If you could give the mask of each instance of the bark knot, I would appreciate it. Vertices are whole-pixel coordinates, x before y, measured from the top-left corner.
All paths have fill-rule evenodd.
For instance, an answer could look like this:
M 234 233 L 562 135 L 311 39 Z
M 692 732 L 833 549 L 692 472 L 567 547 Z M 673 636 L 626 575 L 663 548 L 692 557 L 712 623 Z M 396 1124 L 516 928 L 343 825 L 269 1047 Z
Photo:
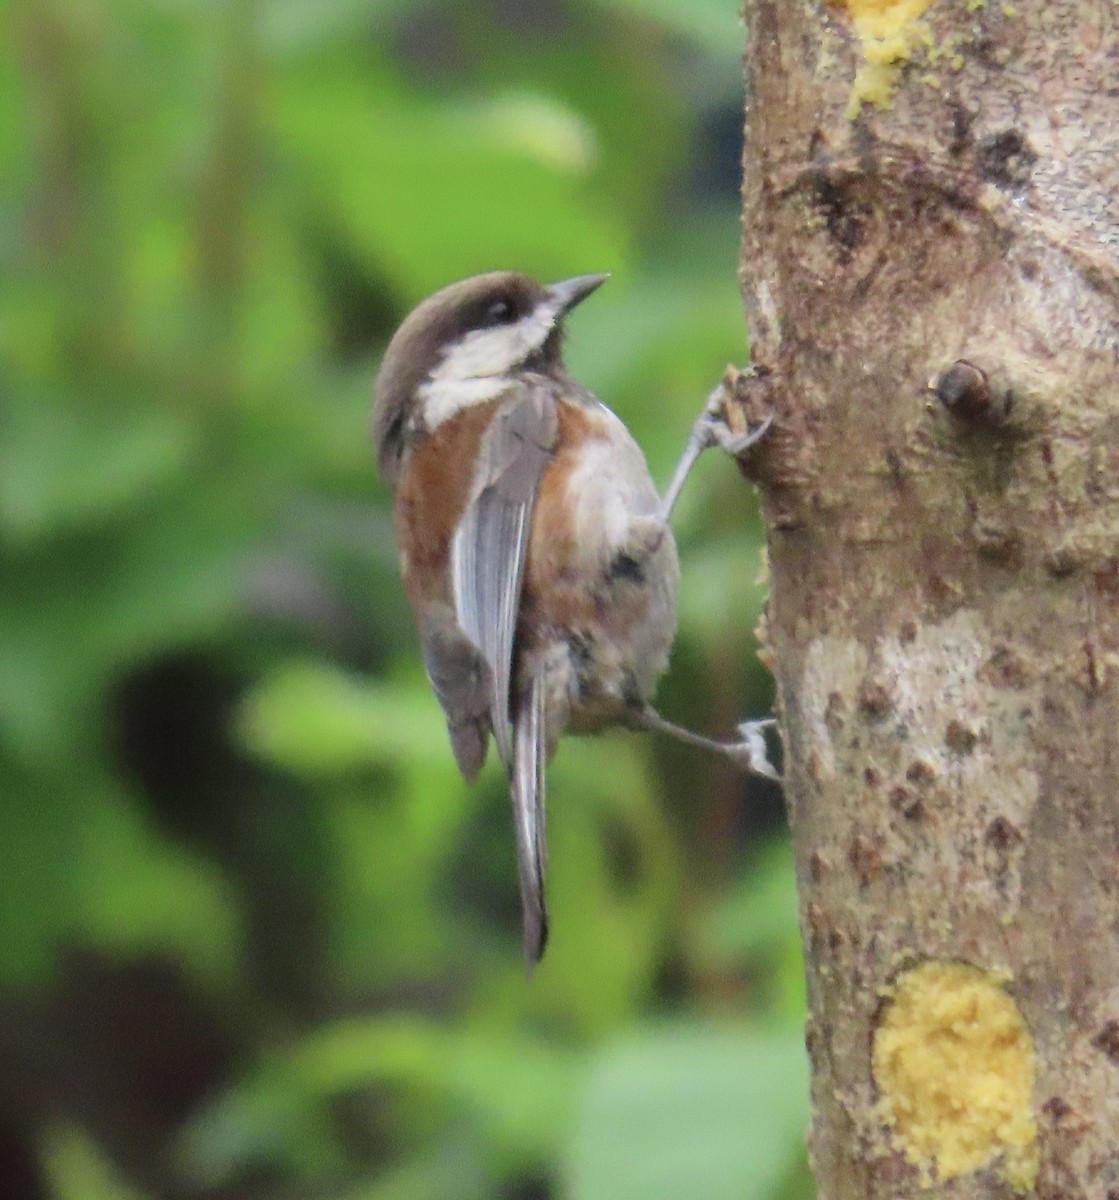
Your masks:
M 930 380 L 929 387 L 946 410 L 959 422 L 989 429 L 1000 429 L 1009 418 L 1013 405 L 1013 394 L 1009 387 L 1001 386 L 981 367 L 970 361 L 962 359 L 956 361 Z
M 1108 1020 L 1093 1039 L 1092 1044 L 1095 1048 L 1101 1050 L 1114 1065 L 1119 1066 L 1119 1020 Z
M 978 173 L 982 178 L 1003 190 L 1019 196 L 1028 189 L 1037 155 L 1023 134 L 1014 129 L 1006 129 L 982 139 L 976 147 L 976 165 Z

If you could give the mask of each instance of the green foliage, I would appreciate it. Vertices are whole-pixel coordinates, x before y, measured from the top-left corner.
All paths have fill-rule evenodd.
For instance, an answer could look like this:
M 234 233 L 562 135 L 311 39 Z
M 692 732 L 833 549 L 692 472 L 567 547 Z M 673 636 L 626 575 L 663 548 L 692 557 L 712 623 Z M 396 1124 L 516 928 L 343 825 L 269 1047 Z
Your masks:
M 54 1195 L 60 1200 L 144 1200 L 143 1193 L 130 1186 L 106 1159 L 102 1150 L 78 1128 L 71 1126 L 51 1128 L 43 1137 L 43 1156 L 46 1174 Z
M 456 774 L 398 580 L 387 495 L 374 476 L 366 431 L 371 380 L 394 323 L 433 287 L 478 270 L 511 265 L 549 279 L 608 269 L 614 278 L 572 321 L 569 364 L 624 416 L 664 480 L 708 389 L 747 352 L 737 285 L 737 146 L 711 141 L 741 107 L 737 6 L 729 0 L 572 0 L 571 4 L 375 0 L 43 0 L 6 6 L 0 24 L 0 730 L 0 1062 L 14 1106 L 0 1118 L 0 1174 L 12 1144 L 46 1196 L 130 1200 L 161 1195 L 423 1200 L 504 1197 L 804 1197 L 803 990 L 791 865 L 769 792 L 692 753 L 623 734 L 565 744 L 549 773 L 553 945 L 530 982 L 520 961 L 515 871 L 505 783 L 493 761 L 470 788 Z M 761 608 L 759 528 L 750 494 L 728 462 L 712 459 L 683 497 L 677 524 L 684 570 L 680 638 L 663 705 L 677 719 L 717 732 L 772 703 L 750 634 Z
M 668 1024 L 611 1047 L 593 1063 L 584 1103 L 567 1158 L 568 1194 L 575 1200 L 672 1200 L 687 1193 L 713 1200 L 751 1200 L 774 1196 L 794 1166 L 807 1117 L 802 1097 L 807 1085 L 803 1041 L 793 1033 L 737 1033 Z
M 272 1143 L 297 1146 L 314 1126 L 316 1116 L 331 1098 L 367 1088 L 398 1092 L 404 1105 L 416 1105 L 424 1123 L 456 1112 L 476 1127 L 477 1149 L 490 1177 L 496 1179 L 556 1157 L 562 1146 L 580 1060 L 575 1053 L 535 1037 L 504 1035 L 496 1030 L 475 1030 L 407 1017 L 391 1016 L 335 1023 L 305 1038 L 293 1054 L 270 1062 L 257 1078 L 229 1094 L 191 1127 L 184 1142 L 185 1161 L 217 1183 L 236 1177 L 240 1166 L 270 1152 Z

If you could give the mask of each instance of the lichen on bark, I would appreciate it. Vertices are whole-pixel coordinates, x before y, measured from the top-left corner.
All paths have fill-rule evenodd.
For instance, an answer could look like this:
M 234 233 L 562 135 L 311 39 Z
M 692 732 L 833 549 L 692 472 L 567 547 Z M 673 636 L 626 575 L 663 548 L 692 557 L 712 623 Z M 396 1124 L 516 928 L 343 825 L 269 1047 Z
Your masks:
M 960 963 L 929 960 L 904 973 L 895 983 L 874 1033 L 872 1052 L 873 1075 L 880 1097 L 876 1109 L 904 1154 L 920 1170 L 923 1183 L 957 1178 L 990 1165 L 1020 1195 L 1033 1189 L 1038 1174 L 1037 1125 L 1031 1108 L 1036 1055 L 1027 1026 L 999 976 Z

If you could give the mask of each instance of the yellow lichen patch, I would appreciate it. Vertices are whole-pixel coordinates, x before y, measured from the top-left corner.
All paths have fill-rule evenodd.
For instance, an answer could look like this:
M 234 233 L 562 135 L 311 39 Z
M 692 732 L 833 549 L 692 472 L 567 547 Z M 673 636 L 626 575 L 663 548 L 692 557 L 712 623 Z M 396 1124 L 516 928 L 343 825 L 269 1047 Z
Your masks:
M 932 45 L 932 36 L 926 24 L 919 19 L 934 0 L 845 0 L 845 5 L 861 41 L 863 61 L 857 71 L 847 109 L 848 119 L 855 120 L 865 102 L 880 108 L 890 107 L 899 71 L 919 47 Z
M 999 1161 L 1000 1173 L 1020 1194 L 1033 1188 L 1038 1168 L 1037 1131 L 1031 1108 L 1035 1058 L 1032 1038 L 1016 1006 L 995 975 L 963 964 L 928 962 L 909 971 L 898 980 L 875 1034 L 872 1055 L 874 1078 L 880 1093 L 878 1113 L 889 1126 L 909 1160 L 924 1171 L 927 1179 L 949 1179 Z

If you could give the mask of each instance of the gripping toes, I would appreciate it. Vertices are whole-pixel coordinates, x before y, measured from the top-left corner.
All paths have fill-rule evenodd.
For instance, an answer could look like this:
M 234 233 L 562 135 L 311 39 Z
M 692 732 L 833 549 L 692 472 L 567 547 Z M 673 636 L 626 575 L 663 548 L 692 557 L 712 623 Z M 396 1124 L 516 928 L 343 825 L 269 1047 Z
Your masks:
M 753 429 L 737 432 L 730 427 L 727 417 L 728 403 L 733 397 L 725 379 L 709 394 L 702 414 L 697 423 L 697 430 L 710 446 L 717 446 L 735 458 L 742 454 L 765 435 L 773 421 L 772 413 Z

